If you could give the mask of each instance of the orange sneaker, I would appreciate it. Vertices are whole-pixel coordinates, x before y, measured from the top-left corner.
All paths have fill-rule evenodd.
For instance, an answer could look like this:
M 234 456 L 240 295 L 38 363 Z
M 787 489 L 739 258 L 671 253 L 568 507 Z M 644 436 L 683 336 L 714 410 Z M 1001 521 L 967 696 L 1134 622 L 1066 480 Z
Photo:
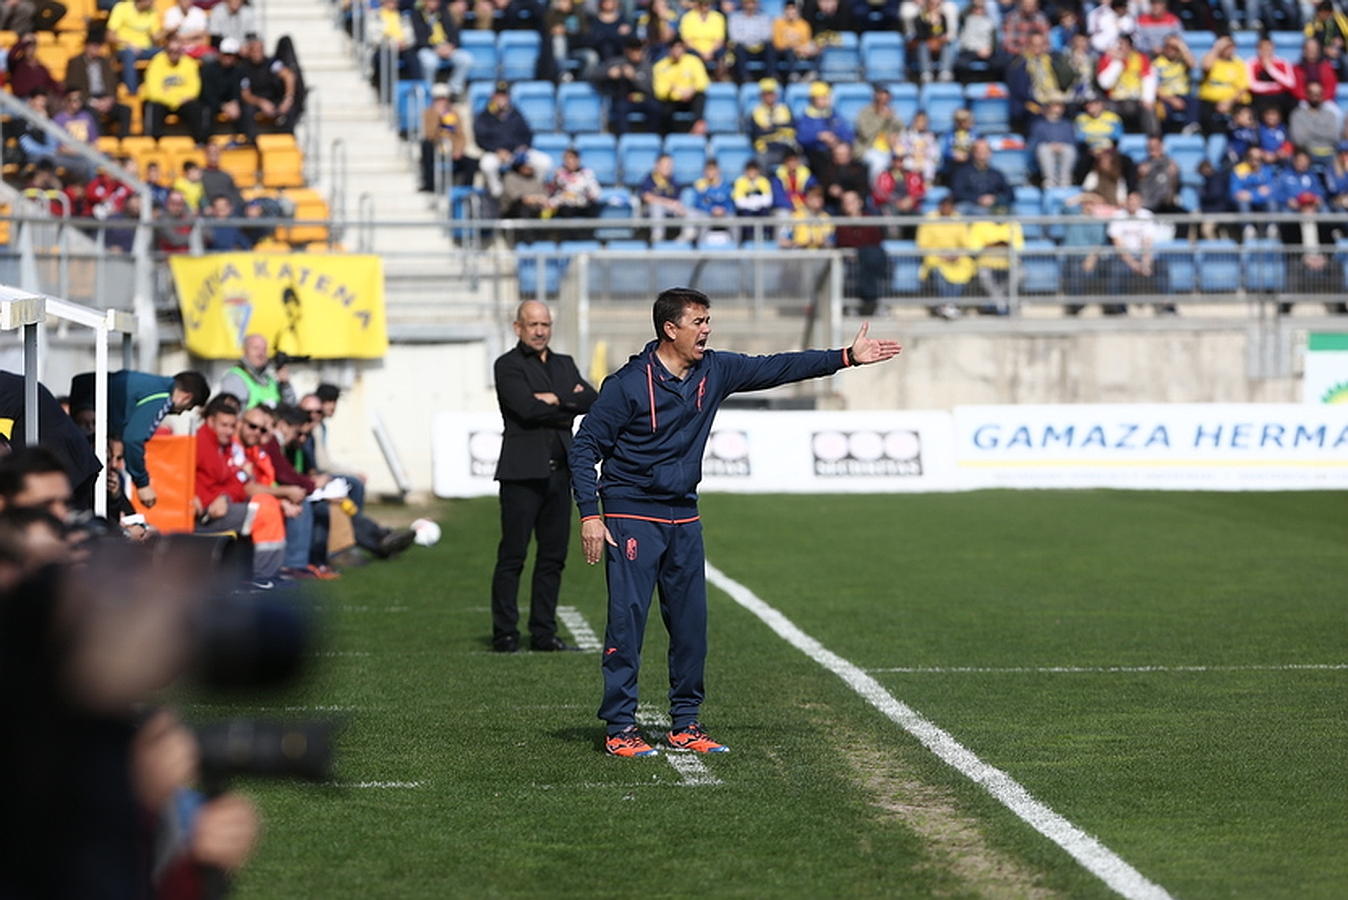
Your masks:
M 605 752 L 610 755 L 622 757 L 647 757 L 657 755 L 658 751 L 644 740 L 639 731 L 634 725 L 617 734 L 607 736 L 605 744 Z
M 729 752 L 729 748 L 712 740 L 698 723 L 693 723 L 677 731 L 672 731 L 667 734 L 664 741 L 665 746 L 670 750 L 678 752 L 717 753 Z

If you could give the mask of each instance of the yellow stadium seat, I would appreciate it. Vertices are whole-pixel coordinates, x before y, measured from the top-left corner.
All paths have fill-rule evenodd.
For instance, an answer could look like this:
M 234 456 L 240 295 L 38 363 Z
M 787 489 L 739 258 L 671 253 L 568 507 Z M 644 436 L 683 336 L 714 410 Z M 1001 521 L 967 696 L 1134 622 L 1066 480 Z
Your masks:
M 234 147 L 221 150 L 220 167 L 234 178 L 236 185 L 241 189 L 253 187 L 258 183 L 258 171 L 259 163 L 257 151 L 251 147 Z
M 157 164 L 159 168 L 159 175 L 158 184 L 167 185 L 171 183 L 173 176 L 171 172 L 171 161 L 168 154 L 154 150 L 152 151 L 144 151 L 134 156 L 137 162 L 140 176 L 148 181 L 148 170 L 151 164 Z
M 48 69 L 54 80 L 60 83 L 64 83 L 70 54 L 65 47 L 53 43 L 46 45 L 39 45 L 36 51 L 36 60 Z M 39 34 L 51 34 L 48 32 L 39 32 Z
M 122 138 L 121 147 L 123 153 L 134 157 L 144 153 L 153 151 L 157 149 L 157 144 L 154 138 L 146 135 L 132 135 Z
M 255 244 L 253 248 L 254 252 L 277 253 L 287 253 L 291 251 L 291 246 L 287 243 L 269 237 L 262 240 Z
M 294 219 L 304 221 L 328 220 L 331 216 L 329 208 L 326 202 L 316 190 L 306 189 L 288 190 L 283 193 L 284 198 L 294 204 Z M 302 224 L 283 229 L 278 229 L 278 237 L 296 245 L 328 241 L 329 231 L 326 225 Z
M 195 163 L 200 167 L 204 167 L 205 161 L 205 155 L 203 151 L 194 147 L 172 151 L 168 154 L 175 177 L 182 173 L 184 163 L 190 161 Z
M 56 45 L 56 35 L 50 31 L 38 31 L 34 33 L 38 49 L 45 47 Z
M 18 34 L 14 31 L 6 30 L 0 32 L 0 49 L 7 49 L 15 45 L 18 40 Z
M 0 245 L 9 245 L 11 238 L 11 207 L 7 204 L 0 204 Z
M 296 149 L 275 149 L 261 151 L 262 184 L 268 187 L 298 187 L 304 184 L 302 153 Z
M 121 152 L 121 142 L 116 136 L 102 136 L 97 139 L 96 144 L 97 149 L 106 155 L 114 157 L 118 156 Z
M 266 153 L 271 150 L 284 150 L 299 149 L 295 137 L 291 134 L 262 134 L 258 135 L 255 142 L 260 152 Z
M 171 154 L 185 150 L 196 148 L 196 144 L 191 137 L 184 135 L 166 135 L 158 139 L 158 149 Z

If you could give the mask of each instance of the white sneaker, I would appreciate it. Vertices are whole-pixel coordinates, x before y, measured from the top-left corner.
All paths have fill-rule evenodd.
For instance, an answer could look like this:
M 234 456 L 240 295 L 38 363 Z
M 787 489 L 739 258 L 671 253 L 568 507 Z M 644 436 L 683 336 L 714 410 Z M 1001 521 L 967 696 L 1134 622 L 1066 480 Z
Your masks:
M 937 314 L 941 317 L 947 320 L 954 320 L 960 318 L 962 314 L 961 308 L 952 303 L 945 303 L 937 308 Z

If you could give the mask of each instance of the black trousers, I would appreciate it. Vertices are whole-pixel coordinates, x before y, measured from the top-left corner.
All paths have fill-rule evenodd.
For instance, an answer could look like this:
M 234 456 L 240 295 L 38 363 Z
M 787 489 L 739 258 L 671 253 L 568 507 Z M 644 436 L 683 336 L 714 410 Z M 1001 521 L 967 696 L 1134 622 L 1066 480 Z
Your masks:
M 520 579 L 531 538 L 536 534 L 538 545 L 532 580 L 529 631 L 534 641 L 545 641 L 556 635 L 555 613 L 569 542 L 571 517 L 570 474 L 566 466 L 561 466 L 546 479 L 502 480 L 499 488 L 502 536 L 492 583 L 493 641 L 518 636 L 517 596 Z

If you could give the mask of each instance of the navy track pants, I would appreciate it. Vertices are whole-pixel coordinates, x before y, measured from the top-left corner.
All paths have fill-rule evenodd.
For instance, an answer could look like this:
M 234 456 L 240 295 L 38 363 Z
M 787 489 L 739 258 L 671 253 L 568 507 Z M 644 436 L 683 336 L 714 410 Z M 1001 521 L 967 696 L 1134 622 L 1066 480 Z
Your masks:
M 643 639 L 653 591 L 658 589 L 662 617 L 669 635 L 670 716 L 675 730 L 695 722 L 704 696 L 703 674 L 707 650 L 707 599 L 705 581 L 705 562 L 701 522 L 696 520 L 678 524 L 609 515 L 603 519 L 618 546 L 606 546 L 606 572 L 609 598 L 608 616 L 602 662 L 604 693 L 598 714 L 612 735 L 637 722 L 638 680 Z

